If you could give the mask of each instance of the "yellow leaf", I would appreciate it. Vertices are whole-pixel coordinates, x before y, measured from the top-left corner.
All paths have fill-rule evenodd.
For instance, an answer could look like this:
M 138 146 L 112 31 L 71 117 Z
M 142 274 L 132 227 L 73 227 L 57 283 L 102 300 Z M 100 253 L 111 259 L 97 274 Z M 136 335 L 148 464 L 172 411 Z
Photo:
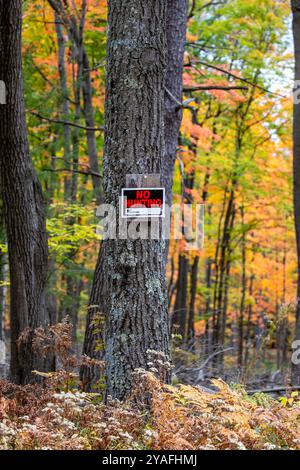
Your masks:
M 285 406 L 287 405 L 287 397 L 280 397 L 279 399 L 282 405 Z

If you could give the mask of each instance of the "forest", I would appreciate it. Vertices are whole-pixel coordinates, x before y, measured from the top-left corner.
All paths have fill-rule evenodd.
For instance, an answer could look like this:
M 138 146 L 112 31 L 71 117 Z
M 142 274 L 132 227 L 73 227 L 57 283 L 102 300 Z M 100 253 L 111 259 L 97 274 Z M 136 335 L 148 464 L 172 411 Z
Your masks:
M 0 450 L 179 451 L 224 450 L 300 450 L 300 0 L 0 0 Z

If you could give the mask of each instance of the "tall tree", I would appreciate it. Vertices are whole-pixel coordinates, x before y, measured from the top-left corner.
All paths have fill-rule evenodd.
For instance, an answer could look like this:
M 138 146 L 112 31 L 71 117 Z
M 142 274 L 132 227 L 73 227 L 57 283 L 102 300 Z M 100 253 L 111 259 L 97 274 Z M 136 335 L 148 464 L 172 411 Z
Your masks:
M 167 0 L 166 24 L 167 56 L 166 54 L 167 66 L 164 91 L 165 102 L 164 115 L 164 127 L 165 151 L 161 168 L 162 182 L 166 189 L 167 199 L 167 203 L 171 205 L 172 199 L 172 194 L 173 174 L 177 148 L 179 132 L 182 116 L 182 108 L 180 104 L 182 100 L 182 83 L 183 61 L 186 33 L 188 0 Z M 104 259 L 104 249 L 101 249 L 96 267 L 90 298 L 83 353 L 92 358 L 101 358 L 103 355 L 103 313 L 103 290 L 106 277 Z M 84 365 L 81 370 L 81 376 L 85 388 L 89 390 L 99 379 L 99 371 L 97 365 L 88 366 Z M 166 246 L 165 251 L 165 256 L 168 251 Z
M 108 15 L 107 68 L 106 101 L 105 146 L 103 170 L 105 201 L 117 208 L 121 189 L 125 184 L 126 174 L 133 173 L 140 174 L 161 173 L 164 154 L 164 93 L 166 62 L 165 28 L 166 24 L 166 4 L 155 0 L 137 1 L 129 0 L 116 3 L 110 0 Z M 165 242 L 161 238 L 157 240 L 144 239 L 106 240 L 102 243 L 104 276 L 102 289 L 103 305 L 106 321 L 105 343 L 106 355 L 107 394 L 122 400 L 130 393 L 132 385 L 132 372 L 139 367 L 147 368 L 150 360 L 149 352 L 154 351 L 163 355 L 167 362 L 169 358 L 169 327 L 167 294 L 165 274 Z
M 165 130 L 165 153 L 163 165 L 163 181 L 166 188 L 167 202 L 171 206 L 172 200 L 173 174 L 178 144 L 179 132 L 182 119 L 182 112 L 183 78 L 183 65 L 186 37 L 188 6 L 188 0 L 167 0 L 167 24 L 166 28 L 167 42 L 167 71 L 166 75 L 165 112 L 164 128 Z
M 102 198 L 102 194 L 101 181 L 99 177 L 100 170 L 98 158 L 98 154 L 95 130 L 95 122 L 94 111 L 92 101 L 93 89 L 92 84 L 90 63 L 87 51 L 84 42 L 84 33 L 87 4 L 86 0 L 82 0 L 81 5 L 81 16 L 74 5 L 75 14 L 67 3 L 60 0 L 48 0 L 49 5 L 52 7 L 55 13 L 56 27 L 59 48 L 60 74 L 60 78 L 63 96 L 65 100 L 68 98 L 68 91 L 66 79 L 62 74 L 63 72 L 62 66 L 64 65 L 64 38 L 61 25 L 63 25 L 67 33 L 69 41 L 72 47 L 76 52 L 76 56 L 78 69 L 77 92 L 77 101 L 80 101 L 80 97 L 81 91 L 83 98 L 83 113 L 86 125 L 87 149 L 88 150 L 89 164 L 95 197 L 100 204 Z M 64 107 L 64 113 L 69 110 Z M 67 132 L 67 126 L 65 126 L 65 132 Z M 70 114 L 67 112 L 66 117 Z M 80 105 L 79 110 L 80 115 Z
M 296 234 L 298 265 L 297 297 L 296 316 L 296 330 L 295 339 L 300 341 L 300 107 L 299 98 L 294 100 L 293 140 L 294 148 L 293 169 L 294 193 L 294 211 Z M 295 85 L 299 88 L 300 72 L 300 0 L 292 0 L 291 3 L 293 18 L 293 34 L 295 58 Z M 293 384 L 300 384 L 300 365 L 293 364 L 292 370 Z
M 11 359 L 11 375 L 14 382 L 23 384 L 34 380 L 32 369 L 46 370 L 53 365 L 50 357 L 44 359 L 32 346 L 33 330 L 41 325 L 47 325 L 48 319 L 45 303 L 45 287 L 48 257 L 47 240 L 42 192 L 33 167 L 29 150 L 23 93 L 21 47 L 22 15 L 22 0 L 12 0 L 8 2 L 0 0 L 0 80 L 4 81 L 7 90 L 6 105 L 0 105 L 0 163 L 1 189 L 4 207 L 4 215 L 8 241 L 10 276 Z

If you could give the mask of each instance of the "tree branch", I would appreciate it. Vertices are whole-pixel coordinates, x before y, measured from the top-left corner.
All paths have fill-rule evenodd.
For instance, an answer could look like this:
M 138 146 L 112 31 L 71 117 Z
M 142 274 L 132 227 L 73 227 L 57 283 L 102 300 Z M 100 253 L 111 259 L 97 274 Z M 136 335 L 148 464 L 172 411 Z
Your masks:
M 233 86 L 205 85 L 198 85 L 200 86 L 188 87 L 184 87 L 183 90 L 185 92 L 201 91 L 212 90 L 222 90 L 226 91 L 235 90 L 248 90 L 248 87 L 242 86 Z
M 193 17 L 196 5 L 196 0 L 192 0 L 192 3 L 189 14 L 188 15 L 188 19 L 191 19 Z
M 86 172 L 86 171 L 75 169 L 77 170 L 65 168 L 58 169 L 48 168 L 43 168 L 42 171 L 55 172 L 65 172 L 76 173 L 88 176 L 94 176 L 100 178 L 100 179 L 104 178 L 98 173 L 91 171 Z
M 185 102 L 180 102 L 171 92 L 167 87 L 164 87 L 166 92 L 173 101 L 177 104 L 179 108 L 190 109 L 194 109 L 193 107 L 189 106 L 189 102 L 194 101 L 194 100 L 190 98 L 190 99 L 183 101 Z
M 90 131 L 97 131 L 101 132 L 105 130 L 103 126 L 94 128 L 95 127 L 88 127 L 68 121 L 66 121 L 58 119 L 54 119 L 47 117 L 41 115 L 41 114 L 34 112 L 30 111 L 29 113 L 34 116 L 42 120 L 44 120 L 48 122 L 53 123 L 71 126 L 74 127 L 85 130 Z
M 259 84 L 254 83 L 247 79 L 240 77 L 237 75 L 218 66 L 202 61 L 197 61 L 196 63 L 221 72 L 226 74 L 231 77 L 243 82 L 251 86 L 261 90 L 267 93 L 269 93 L 279 97 L 286 98 L 285 96 L 271 91 L 265 88 L 258 85 Z

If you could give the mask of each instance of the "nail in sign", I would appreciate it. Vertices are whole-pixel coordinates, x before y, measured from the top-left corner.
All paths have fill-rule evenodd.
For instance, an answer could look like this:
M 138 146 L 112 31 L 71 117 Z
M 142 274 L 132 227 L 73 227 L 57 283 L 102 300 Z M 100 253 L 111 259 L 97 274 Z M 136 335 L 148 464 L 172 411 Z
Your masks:
M 122 205 L 121 209 L 123 218 L 142 218 L 165 217 L 165 188 L 123 188 L 121 201 Z

